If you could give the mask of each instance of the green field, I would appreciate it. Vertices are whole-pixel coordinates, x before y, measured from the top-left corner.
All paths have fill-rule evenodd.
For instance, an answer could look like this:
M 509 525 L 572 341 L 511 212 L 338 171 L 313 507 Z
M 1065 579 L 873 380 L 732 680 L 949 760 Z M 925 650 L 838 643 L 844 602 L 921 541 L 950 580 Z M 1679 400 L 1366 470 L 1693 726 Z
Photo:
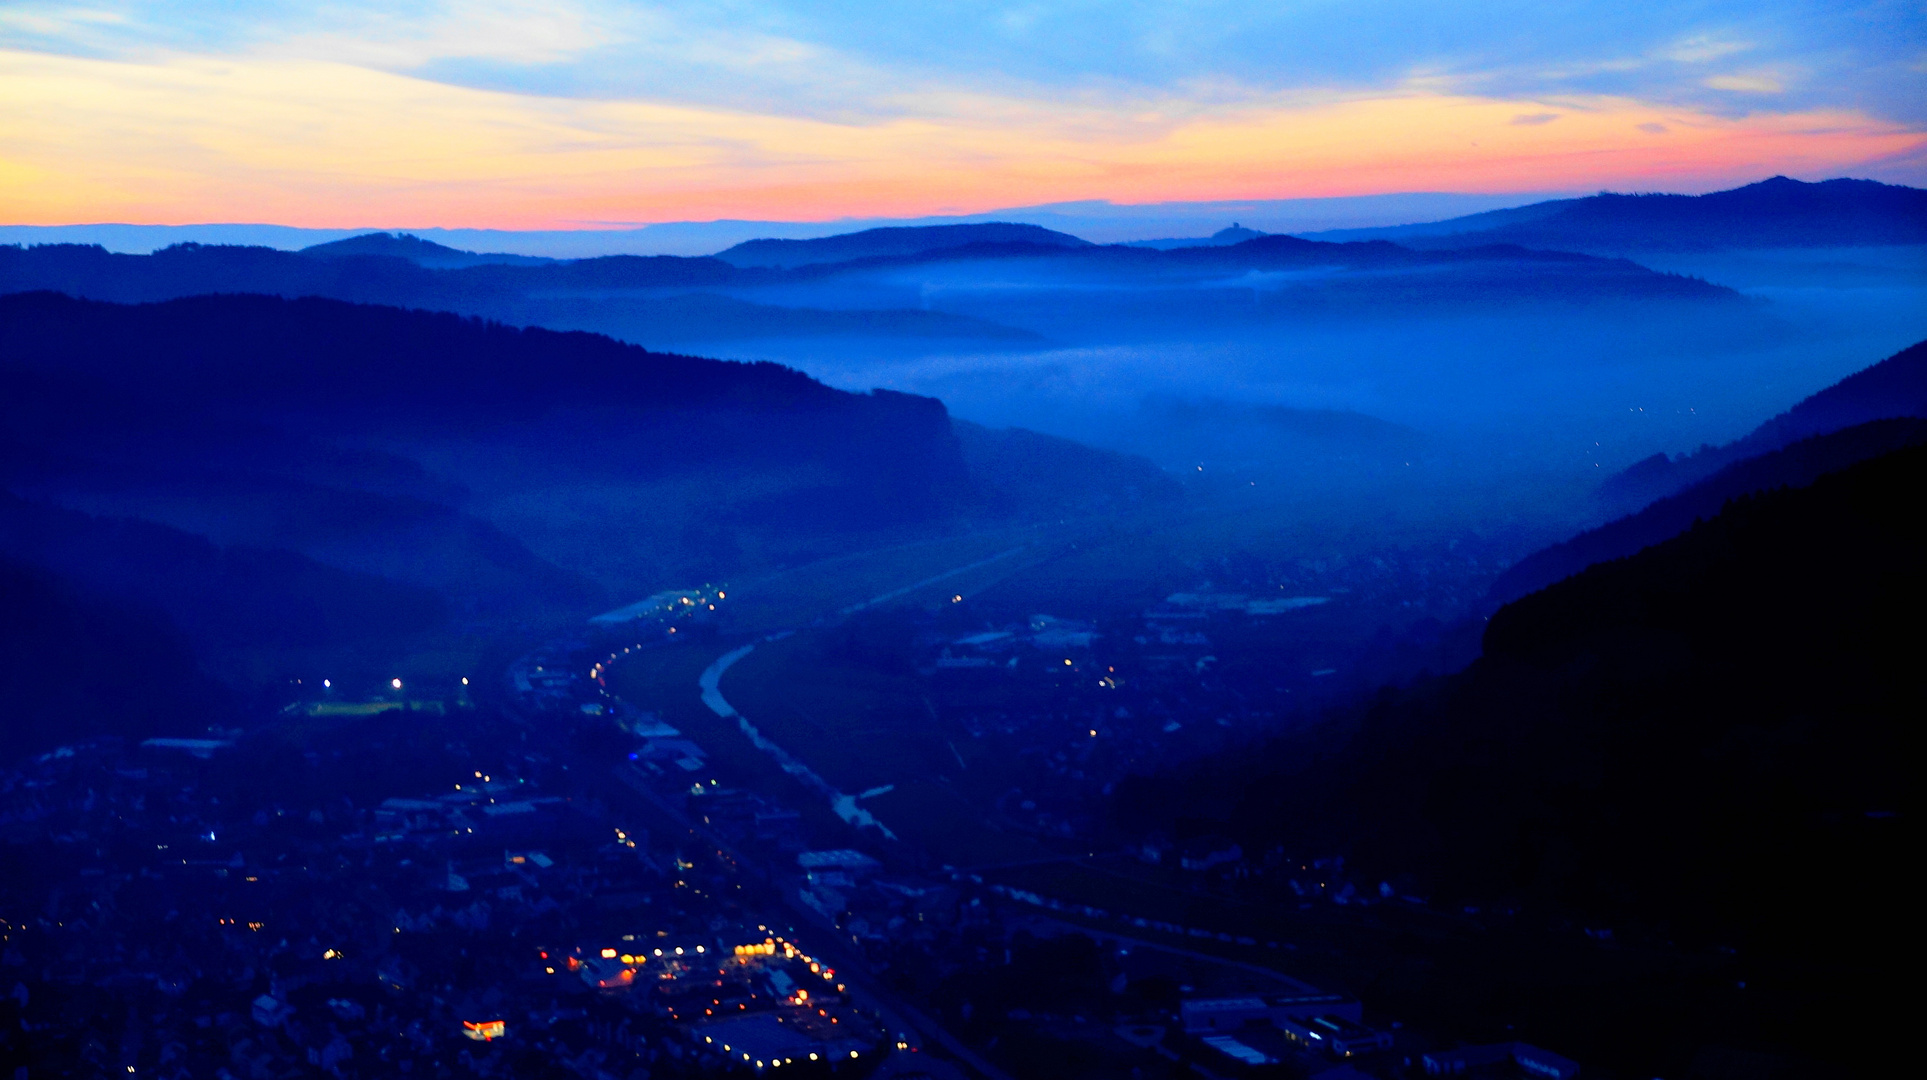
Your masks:
M 855 794 L 889 786 L 892 790 L 865 800 L 864 805 L 893 831 L 930 852 L 938 861 L 954 865 L 1038 858 L 1049 852 L 1027 835 L 998 829 L 985 811 L 1011 784 L 1011 773 L 976 741 L 944 730 L 924 694 L 923 684 L 913 671 L 893 673 L 834 659 L 824 653 L 837 631 L 819 630 L 761 644 L 726 673 L 720 686 L 725 697 L 765 735 L 804 761 L 840 791 Z
M 705 666 L 731 647 L 782 630 L 792 635 L 762 642 L 724 674 L 720 691 L 759 731 L 847 795 L 891 788 L 862 802 L 885 825 L 942 864 L 978 867 L 1051 857 L 1055 846 L 998 817 L 997 800 L 1015 788 L 1050 782 L 1006 746 L 948 728 L 940 717 L 975 711 L 1048 709 L 1049 687 L 1034 680 L 938 691 L 899 656 L 881 660 L 839 643 L 845 636 L 888 623 L 892 608 L 942 609 L 961 596 L 972 619 L 992 623 L 1045 613 L 1092 620 L 1141 610 L 1205 577 L 1205 561 L 1240 551 L 1274 559 L 1318 557 L 1416 541 L 1428 526 L 1364 509 L 1342 526 L 1307 514 L 1308 501 L 1281 490 L 1230 488 L 1107 518 L 1007 527 L 841 555 L 730 585 L 717 616 L 723 638 L 715 644 L 642 652 L 615 666 L 611 687 L 627 701 L 660 713 L 706 748 L 722 782 L 767 792 L 815 816 L 823 800 L 780 772 L 735 726 L 701 705 L 696 680 Z

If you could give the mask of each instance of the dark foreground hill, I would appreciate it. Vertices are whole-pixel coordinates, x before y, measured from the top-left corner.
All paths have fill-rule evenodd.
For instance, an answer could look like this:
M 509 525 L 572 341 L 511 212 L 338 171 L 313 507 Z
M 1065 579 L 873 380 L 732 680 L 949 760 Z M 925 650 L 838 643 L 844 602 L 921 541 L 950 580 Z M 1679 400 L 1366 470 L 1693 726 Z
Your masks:
M 1126 816 L 1147 821 L 1201 812 L 1221 819 L 1247 850 L 1344 851 L 1359 877 L 1400 881 L 1446 905 L 1510 906 L 1538 924 L 1612 929 L 1618 948 L 1702 955 L 1668 976 L 1631 958 L 1574 959 L 1535 989 L 1502 989 L 1481 976 L 1454 991 L 1514 995 L 1504 1007 L 1542 1020 L 1546 1037 L 1574 1051 L 1672 1075 L 1710 1044 L 1778 1055 L 1787 1075 L 1862 1075 L 1888 1053 L 1878 1041 L 1848 1045 L 1827 1033 L 1899 1024 L 1912 967 L 1910 867 L 1917 844 L 1918 718 L 1927 714 L 1927 689 L 1918 678 L 1919 614 L 1927 600 L 1927 521 L 1915 505 L 1927 479 L 1927 448 L 1910 447 L 1822 477 L 1811 485 L 1744 497 L 1672 540 L 1584 572 L 1502 608 L 1485 630 L 1484 655 L 1462 674 L 1385 696 L 1351 721 L 1302 740 L 1126 791 Z
M 1649 251 L 1927 244 L 1927 190 L 1866 180 L 1834 179 L 1812 184 L 1778 176 L 1739 188 L 1697 196 L 1605 193 L 1585 198 L 1552 201 L 1427 224 L 1316 234 L 1321 239 L 1387 239 L 1416 248 L 1459 248 L 1495 244 L 1598 253 Z
M 201 639 L 330 643 L 359 621 L 376 637 L 420 626 L 442 608 L 466 619 L 519 618 L 586 608 L 690 574 L 700 580 L 769 558 L 770 546 L 926 526 L 969 497 L 967 470 L 941 404 L 923 398 L 838 392 L 790 369 L 650 353 L 600 337 L 508 328 L 450 315 L 261 296 L 200 297 L 147 306 L 106 305 L 48 293 L 0 297 L 0 459 L 7 488 L 33 501 L 7 503 L 9 549 L 120 589 L 160 576 L 179 585 L 169 610 Z M 289 626 L 265 633 L 280 597 Z M 112 528 L 51 506 L 129 523 Z M 191 581 L 216 594 L 201 602 Z
M 1706 478 L 1731 464 L 1790 445 L 1797 441 L 1874 420 L 1900 417 L 1927 418 L 1927 342 L 1921 342 L 1810 396 L 1736 441 L 1717 447 L 1705 446 L 1690 454 L 1671 457 L 1662 453 L 1641 461 L 1603 483 L 1598 494 L 1604 505 L 1624 509 L 1637 507 Z
M 1491 586 L 1490 595 L 1499 602 L 1512 601 L 1595 564 L 1621 558 L 1685 532 L 1697 521 L 1715 516 L 1730 499 L 1783 487 L 1802 487 L 1827 473 L 1906 447 L 1927 443 L 1927 419 L 1909 418 L 1873 421 L 1795 442 L 1789 446 L 1735 463 L 1676 494 L 1661 499 L 1630 515 L 1528 556 L 1504 572 Z
M 838 391 L 789 368 L 656 353 L 594 335 L 507 327 L 455 315 L 237 294 L 128 306 L 41 293 L 0 298 L 0 552 L 67 575 L 90 588 L 159 605 L 204 649 L 389 649 L 398 640 L 514 623 L 572 621 L 664 587 L 756 572 L 991 521 L 1061 516 L 1065 509 L 1171 496 L 1174 485 L 1149 463 L 1045 438 L 974 430 L 961 442 L 941 402 L 906 394 Z

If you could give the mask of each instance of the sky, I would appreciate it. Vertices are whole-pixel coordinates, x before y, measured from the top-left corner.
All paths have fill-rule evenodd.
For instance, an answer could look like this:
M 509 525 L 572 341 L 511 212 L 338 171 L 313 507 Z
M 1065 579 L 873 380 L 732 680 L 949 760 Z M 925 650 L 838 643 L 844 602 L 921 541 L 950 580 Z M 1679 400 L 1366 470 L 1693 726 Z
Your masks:
M 583 229 L 724 218 L 801 221 L 980 213 L 1000 207 L 1097 200 L 1122 204 L 1315 198 L 1409 192 L 1710 191 L 1780 174 L 1811 180 L 1847 175 L 1927 185 L 1927 5 L 1917 2 L 1474 0 L 1428 4 L 1378 0 L 1003 3 L 764 0 L 648 4 L 575 0 L 438 2 L 0 0 L 0 224 L 267 222 L 298 226 Z

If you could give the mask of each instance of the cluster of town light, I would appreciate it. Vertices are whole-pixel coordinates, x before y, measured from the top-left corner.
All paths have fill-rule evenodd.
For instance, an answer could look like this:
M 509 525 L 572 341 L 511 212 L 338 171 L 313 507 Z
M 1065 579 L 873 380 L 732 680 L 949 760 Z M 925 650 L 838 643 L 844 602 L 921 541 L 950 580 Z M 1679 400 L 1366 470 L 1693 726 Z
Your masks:
M 763 1068 L 766 1064 L 771 1067 L 795 1063 L 793 1058 L 772 1059 L 767 1062 L 760 1060 L 753 1062 L 757 1068 Z M 811 1051 L 808 1055 L 808 1060 L 813 1061 L 819 1060 L 819 1054 Z M 724 1052 L 733 1052 L 733 1048 L 727 1043 L 721 1045 Z M 849 1058 L 859 1058 L 859 1052 L 852 1049 L 849 1053 Z M 742 1060 L 751 1061 L 751 1056 L 746 1052 L 741 1052 Z M 712 1036 L 704 1036 L 706 1043 L 714 1044 L 715 1040 Z M 899 1049 L 906 1044 L 899 1043 Z

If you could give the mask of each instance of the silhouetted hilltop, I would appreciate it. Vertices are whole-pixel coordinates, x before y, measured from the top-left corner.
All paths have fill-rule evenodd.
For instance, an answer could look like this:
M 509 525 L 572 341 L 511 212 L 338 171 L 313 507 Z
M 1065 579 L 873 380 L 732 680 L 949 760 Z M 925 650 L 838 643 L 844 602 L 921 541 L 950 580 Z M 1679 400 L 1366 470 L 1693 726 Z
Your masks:
M 360 255 L 383 256 L 401 258 L 428 268 L 444 269 L 486 265 L 543 265 L 557 261 L 550 258 L 502 253 L 479 253 L 461 250 L 425 240 L 411 234 L 376 232 L 302 248 L 300 254 L 316 257 L 335 258 Z
M 1813 394 L 1736 441 L 1717 447 L 1706 446 L 1691 454 L 1671 458 L 1662 453 L 1636 463 L 1603 483 L 1597 495 L 1608 505 L 1627 508 L 1643 504 L 1709 476 L 1729 464 L 1788 445 L 1795 441 L 1878 419 L 1900 417 L 1927 417 L 1927 342 L 1921 342 Z
M 922 397 L 837 391 L 789 368 L 654 353 L 595 335 L 518 329 L 458 316 L 327 301 L 227 294 L 128 306 L 32 292 L 0 297 L 0 431 L 6 488 L 34 501 L 15 504 L 20 553 L 104 587 L 152 597 L 204 640 L 330 644 L 360 625 L 368 636 L 401 633 L 441 619 L 513 619 L 596 607 L 688 576 L 711 577 L 817 550 L 828 538 L 932 527 L 978 500 L 942 404 Z M 278 608 L 288 625 L 269 628 Z
M 715 257 L 736 266 L 788 268 L 812 264 L 845 262 L 860 259 L 921 254 L 979 244 L 1031 244 L 1049 247 L 1085 247 L 1090 243 L 1071 235 L 1033 225 L 1002 223 L 888 227 L 808 240 L 761 239 L 742 242 L 719 253 Z
M 844 238 L 794 242 L 840 260 L 781 267 L 737 266 L 718 258 L 617 256 L 533 265 L 489 264 L 438 270 L 395 255 L 346 252 L 326 258 L 261 248 L 178 245 L 147 256 L 120 255 L 85 246 L 0 247 L 0 293 L 46 289 L 92 299 L 146 302 L 213 293 L 245 292 L 446 310 L 512 323 L 607 333 L 650 346 L 832 337 L 917 348 L 933 340 L 973 341 L 1000 348 L 1042 344 L 1048 319 L 1021 330 L 1002 320 L 1035 315 L 1023 295 L 992 290 L 963 310 L 932 310 L 918 279 L 941 281 L 962 299 L 1005 272 L 1020 272 L 1029 286 L 1072 290 L 1046 310 L 1114 326 L 1121 316 L 1179 329 L 1274 317 L 1279 311 L 1329 311 L 1334 305 L 1408 309 L 1428 305 L 1482 310 L 1505 305 L 1613 300 L 1728 303 L 1738 298 L 1731 290 L 1622 261 L 1509 247 L 1420 252 L 1385 242 L 1331 244 L 1279 236 L 1171 250 L 1036 241 L 1046 230 L 1019 231 L 1026 239 L 986 241 L 1000 232 L 985 226 L 944 226 L 955 246 L 926 247 L 930 230 L 885 230 L 887 243 L 836 247 Z M 1230 287 L 1240 274 L 1303 271 L 1289 282 L 1253 279 L 1270 303 L 1255 305 L 1250 291 Z
M 1916 244 L 1927 243 L 1927 190 L 1846 178 L 1809 183 L 1778 176 L 1739 188 L 1697 196 L 1605 193 L 1581 199 L 1558 200 L 1427 224 L 1313 234 L 1315 238 L 1333 240 L 1385 239 L 1416 247 L 1431 248 L 1508 244 L 1573 251 L 1600 252 Z
M 1486 627 L 1483 656 L 1461 674 L 1382 695 L 1347 722 L 1121 790 L 1120 818 L 1147 826 L 1189 814 L 1216 817 L 1245 850 L 1345 853 L 1354 879 L 1401 881 L 1397 889 L 1459 904 L 1523 908 L 1522 921 L 1611 929 L 1627 949 L 1664 941 L 1688 950 L 1735 949 L 1748 995 L 1721 1004 L 1642 997 L 1636 972 L 1620 969 L 1626 987 L 1597 987 L 1599 1009 L 1569 1008 L 1592 992 L 1554 978 L 1544 992 L 1570 1000 L 1539 1015 L 1551 1037 L 1580 1055 L 1611 1056 L 1636 1012 L 1640 1039 L 1666 1053 L 1687 1053 L 1708 1041 L 1749 1040 L 1837 1061 L 1847 1051 L 1821 1033 L 1843 1023 L 1898 1023 L 1904 995 L 1884 996 L 1911 968 L 1891 935 L 1913 921 L 1908 875 L 1917 843 L 1916 718 L 1927 713 L 1927 689 L 1917 677 L 1918 614 L 1927 599 L 1927 521 L 1914 503 L 1927 478 L 1927 447 L 1914 446 L 1822 476 L 1810 485 L 1742 497 L 1674 539 L 1593 568 L 1502 608 Z M 1810 1021 L 1794 1032 L 1774 1020 L 1790 1015 Z M 1864 986 L 1870 993 L 1841 997 L 1839 986 Z
M 941 405 L 900 395 L 864 396 L 833 390 L 794 370 L 770 363 L 735 363 L 651 352 L 596 335 L 510 327 L 455 315 L 354 304 L 315 298 L 288 300 L 263 296 L 201 296 L 139 306 L 99 303 L 45 292 L 0 297 L 0 356 L 9 370 L 40 372 L 47 378 L 97 380 L 96 387 L 139 388 L 151 406 L 201 407 L 217 402 L 303 413 L 380 414 L 422 423 L 446 418 L 468 424 L 592 402 L 658 410 L 755 407 L 812 419 L 818 411 L 852 422 L 845 430 L 853 434 L 869 422 L 922 412 L 940 418 Z M 721 446 L 689 452 L 730 452 Z
M 1726 466 L 1708 478 L 1625 517 L 1528 556 L 1503 573 L 1491 586 L 1490 595 L 1500 602 L 1514 600 L 1595 564 L 1624 557 L 1684 532 L 1700 520 L 1715 516 L 1730 499 L 1783 487 L 1802 487 L 1820 476 L 1905 447 L 1927 443 L 1927 419 L 1891 419 L 1870 422 L 1801 440 L 1779 449 Z
M 1449 304 L 1480 308 L 1521 302 L 1623 299 L 1727 302 L 1739 298 L 1733 290 L 1695 278 L 1654 271 L 1630 261 L 1559 251 L 1536 251 L 1512 245 L 1489 245 L 1462 249 L 1416 250 L 1385 241 L 1330 243 L 1280 235 L 1265 235 L 1229 244 L 1179 247 L 1163 250 L 1125 244 L 1071 248 L 1025 243 L 977 243 L 953 248 L 802 267 L 791 272 L 801 278 L 832 278 L 903 267 L 1009 263 L 1056 277 L 1065 284 L 1097 282 L 1169 286 L 1185 280 L 1210 280 L 1219 275 L 1273 271 L 1315 271 L 1304 283 L 1322 303 L 1339 298 L 1379 305 Z M 1406 275 L 1384 275 L 1382 271 L 1413 271 Z
M 1165 238 L 1131 241 L 1122 246 L 1139 247 L 1166 250 L 1183 247 L 1206 246 L 1222 246 L 1270 235 L 1261 231 L 1246 228 L 1235 223 L 1206 237 L 1182 238 Z
M 224 690 L 201 672 L 191 648 L 166 618 L 151 608 L 86 592 L 50 573 L 0 556 L 0 698 L 0 763 L 94 737 L 138 739 L 160 735 L 205 737 L 209 725 L 231 722 L 234 704 Z
M 257 293 L 287 297 L 323 296 L 346 301 L 453 311 L 521 325 L 590 330 L 657 345 L 780 338 L 865 335 L 886 340 L 948 338 L 1004 343 L 1036 341 L 1036 335 L 967 316 L 923 310 L 828 309 L 766 304 L 705 291 L 724 288 L 750 288 L 783 283 L 782 272 L 737 267 L 713 258 L 621 256 L 565 261 L 478 256 L 474 261 L 416 258 L 423 247 L 452 251 L 414 238 L 372 234 L 295 254 L 266 248 L 177 245 L 146 256 L 115 254 L 94 246 L 48 245 L 25 249 L 0 246 L 0 292 L 51 290 L 92 299 L 136 304 L 213 293 Z

